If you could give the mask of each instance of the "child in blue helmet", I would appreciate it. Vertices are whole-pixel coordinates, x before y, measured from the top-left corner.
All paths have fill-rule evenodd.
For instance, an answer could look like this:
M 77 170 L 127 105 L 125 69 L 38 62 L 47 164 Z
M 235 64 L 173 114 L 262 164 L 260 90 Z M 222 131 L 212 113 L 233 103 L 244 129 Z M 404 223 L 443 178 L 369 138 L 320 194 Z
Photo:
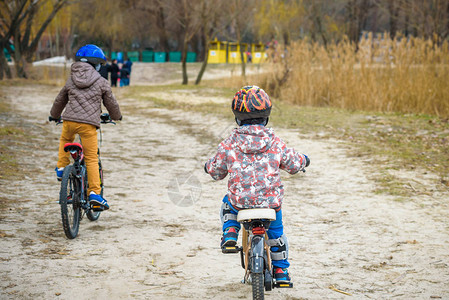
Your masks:
M 96 129 L 100 127 L 101 104 L 103 103 L 113 120 L 121 120 L 122 116 L 119 106 L 112 92 L 108 81 L 99 74 L 100 66 L 106 62 L 106 58 L 102 50 L 95 45 L 87 45 L 80 48 L 76 54 L 76 62 L 71 65 L 71 74 L 66 83 L 57 96 L 54 102 L 50 112 L 51 117 L 64 120 L 60 140 L 57 166 L 55 170 L 58 180 L 62 178 L 64 167 L 70 163 L 69 157 L 69 153 L 64 151 L 64 144 L 73 142 L 76 134 L 80 136 L 82 141 L 87 172 L 88 174 L 88 188 L 89 200 L 103 206 L 105 210 L 109 208 L 107 201 L 101 195 L 100 178 L 98 168 L 98 158 L 97 154 L 98 144 Z
M 235 246 L 240 228 L 240 224 L 237 220 L 238 210 L 256 208 L 271 208 L 276 210 L 276 219 L 267 230 L 268 239 L 266 243 L 270 246 L 274 277 L 277 282 L 290 282 L 290 277 L 287 270 L 290 265 L 288 261 L 288 240 L 284 233 L 282 218 L 283 187 L 280 176 L 280 169 L 294 175 L 309 165 L 310 161 L 307 156 L 287 147 L 285 143 L 276 135 L 272 129 L 266 127 L 272 107 L 271 100 L 264 90 L 256 86 L 245 86 L 235 94 L 232 104 L 232 109 L 239 128 L 233 130 L 230 136 L 219 144 L 217 154 L 205 163 L 205 170 L 214 180 L 220 180 L 229 175 L 227 194 L 224 198 L 220 214 L 223 225 L 223 235 L 220 247 Z

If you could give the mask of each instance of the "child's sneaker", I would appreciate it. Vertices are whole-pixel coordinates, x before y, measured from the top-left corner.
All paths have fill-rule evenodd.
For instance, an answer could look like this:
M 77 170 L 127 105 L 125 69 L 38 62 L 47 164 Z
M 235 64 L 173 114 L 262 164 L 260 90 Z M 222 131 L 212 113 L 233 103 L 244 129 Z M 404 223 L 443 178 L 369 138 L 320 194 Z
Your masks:
M 56 167 L 55 169 L 58 182 L 59 181 L 63 180 L 62 179 L 64 168 L 58 168 Z
M 290 277 L 287 268 L 274 268 L 274 276 L 277 283 L 281 282 L 284 283 L 290 283 Z
M 236 227 L 229 227 L 224 230 L 223 235 L 220 246 L 222 247 L 227 246 L 231 246 L 229 247 L 235 246 L 237 242 L 238 234 L 239 229 Z
M 104 207 L 104 211 L 105 210 L 109 209 L 109 206 L 106 199 L 105 199 L 100 195 L 95 194 L 97 193 L 91 192 L 89 196 L 89 201 L 91 202 L 96 203 Z

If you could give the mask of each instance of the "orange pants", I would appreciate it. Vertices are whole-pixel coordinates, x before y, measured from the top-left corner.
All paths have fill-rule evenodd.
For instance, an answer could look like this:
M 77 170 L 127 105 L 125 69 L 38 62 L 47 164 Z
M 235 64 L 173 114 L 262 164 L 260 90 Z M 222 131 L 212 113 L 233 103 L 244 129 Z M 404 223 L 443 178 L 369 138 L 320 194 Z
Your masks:
M 78 133 L 81 138 L 88 178 L 88 196 L 92 190 L 97 194 L 101 193 L 98 159 L 97 151 L 98 149 L 98 144 L 96 127 L 93 125 L 69 121 L 64 121 L 60 140 L 58 157 L 57 168 L 63 168 L 70 164 L 70 153 L 64 151 L 64 145 L 67 143 L 73 143 L 75 136 Z

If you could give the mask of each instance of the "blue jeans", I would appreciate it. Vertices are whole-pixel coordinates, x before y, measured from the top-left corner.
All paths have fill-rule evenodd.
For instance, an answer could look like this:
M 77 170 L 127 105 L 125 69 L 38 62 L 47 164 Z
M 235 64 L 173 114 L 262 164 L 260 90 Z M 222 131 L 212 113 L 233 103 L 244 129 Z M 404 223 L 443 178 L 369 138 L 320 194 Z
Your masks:
M 129 78 L 122 78 L 120 81 L 120 87 L 124 86 L 128 86 L 129 84 Z
M 266 231 L 269 239 L 276 239 L 283 236 L 282 210 L 276 211 L 276 220 L 271 222 L 269 229 Z M 290 265 L 287 258 L 282 260 L 272 260 L 273 266 L 279 268 L 288 268 Z M 223 231 L 229 227 L 237 227 L 240 231 L 241 224 L 235 220 L 229 220 L 224 222 L 222 227 Z M 231 213 L 237 215 L 238 211 L 233 207 L 229 201 L 227 194 L 223 199 L 223 203 L 227 203 L 231 209 Z

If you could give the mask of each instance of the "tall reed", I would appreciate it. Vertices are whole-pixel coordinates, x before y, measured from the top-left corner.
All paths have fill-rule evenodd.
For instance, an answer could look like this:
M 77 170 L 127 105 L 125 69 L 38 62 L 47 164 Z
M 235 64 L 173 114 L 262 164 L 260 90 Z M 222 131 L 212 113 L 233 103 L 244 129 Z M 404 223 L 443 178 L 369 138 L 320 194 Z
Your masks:
M 327 50 L 324 46 L 305 40 L 297 41 L 290 46 L 285 54 L 284 61 L 272 65 L 274 70 L 268 76 L 266 84 L 270 92 L 281 98 L 300 105 L 321 106 L 331 106 L 348 109 L 375 111 L 427 114 L 443 117 L 449 117 L 449 49 L 447 40 L 440 47 L 431 41 L 417 38 L 399 38 L 392 40 L 388 37 L 382 38 L 369 35 L 360 42 L 358 51 L 355 51 L 355 45 L 346 40 L 341 42 L 328 45 Z

